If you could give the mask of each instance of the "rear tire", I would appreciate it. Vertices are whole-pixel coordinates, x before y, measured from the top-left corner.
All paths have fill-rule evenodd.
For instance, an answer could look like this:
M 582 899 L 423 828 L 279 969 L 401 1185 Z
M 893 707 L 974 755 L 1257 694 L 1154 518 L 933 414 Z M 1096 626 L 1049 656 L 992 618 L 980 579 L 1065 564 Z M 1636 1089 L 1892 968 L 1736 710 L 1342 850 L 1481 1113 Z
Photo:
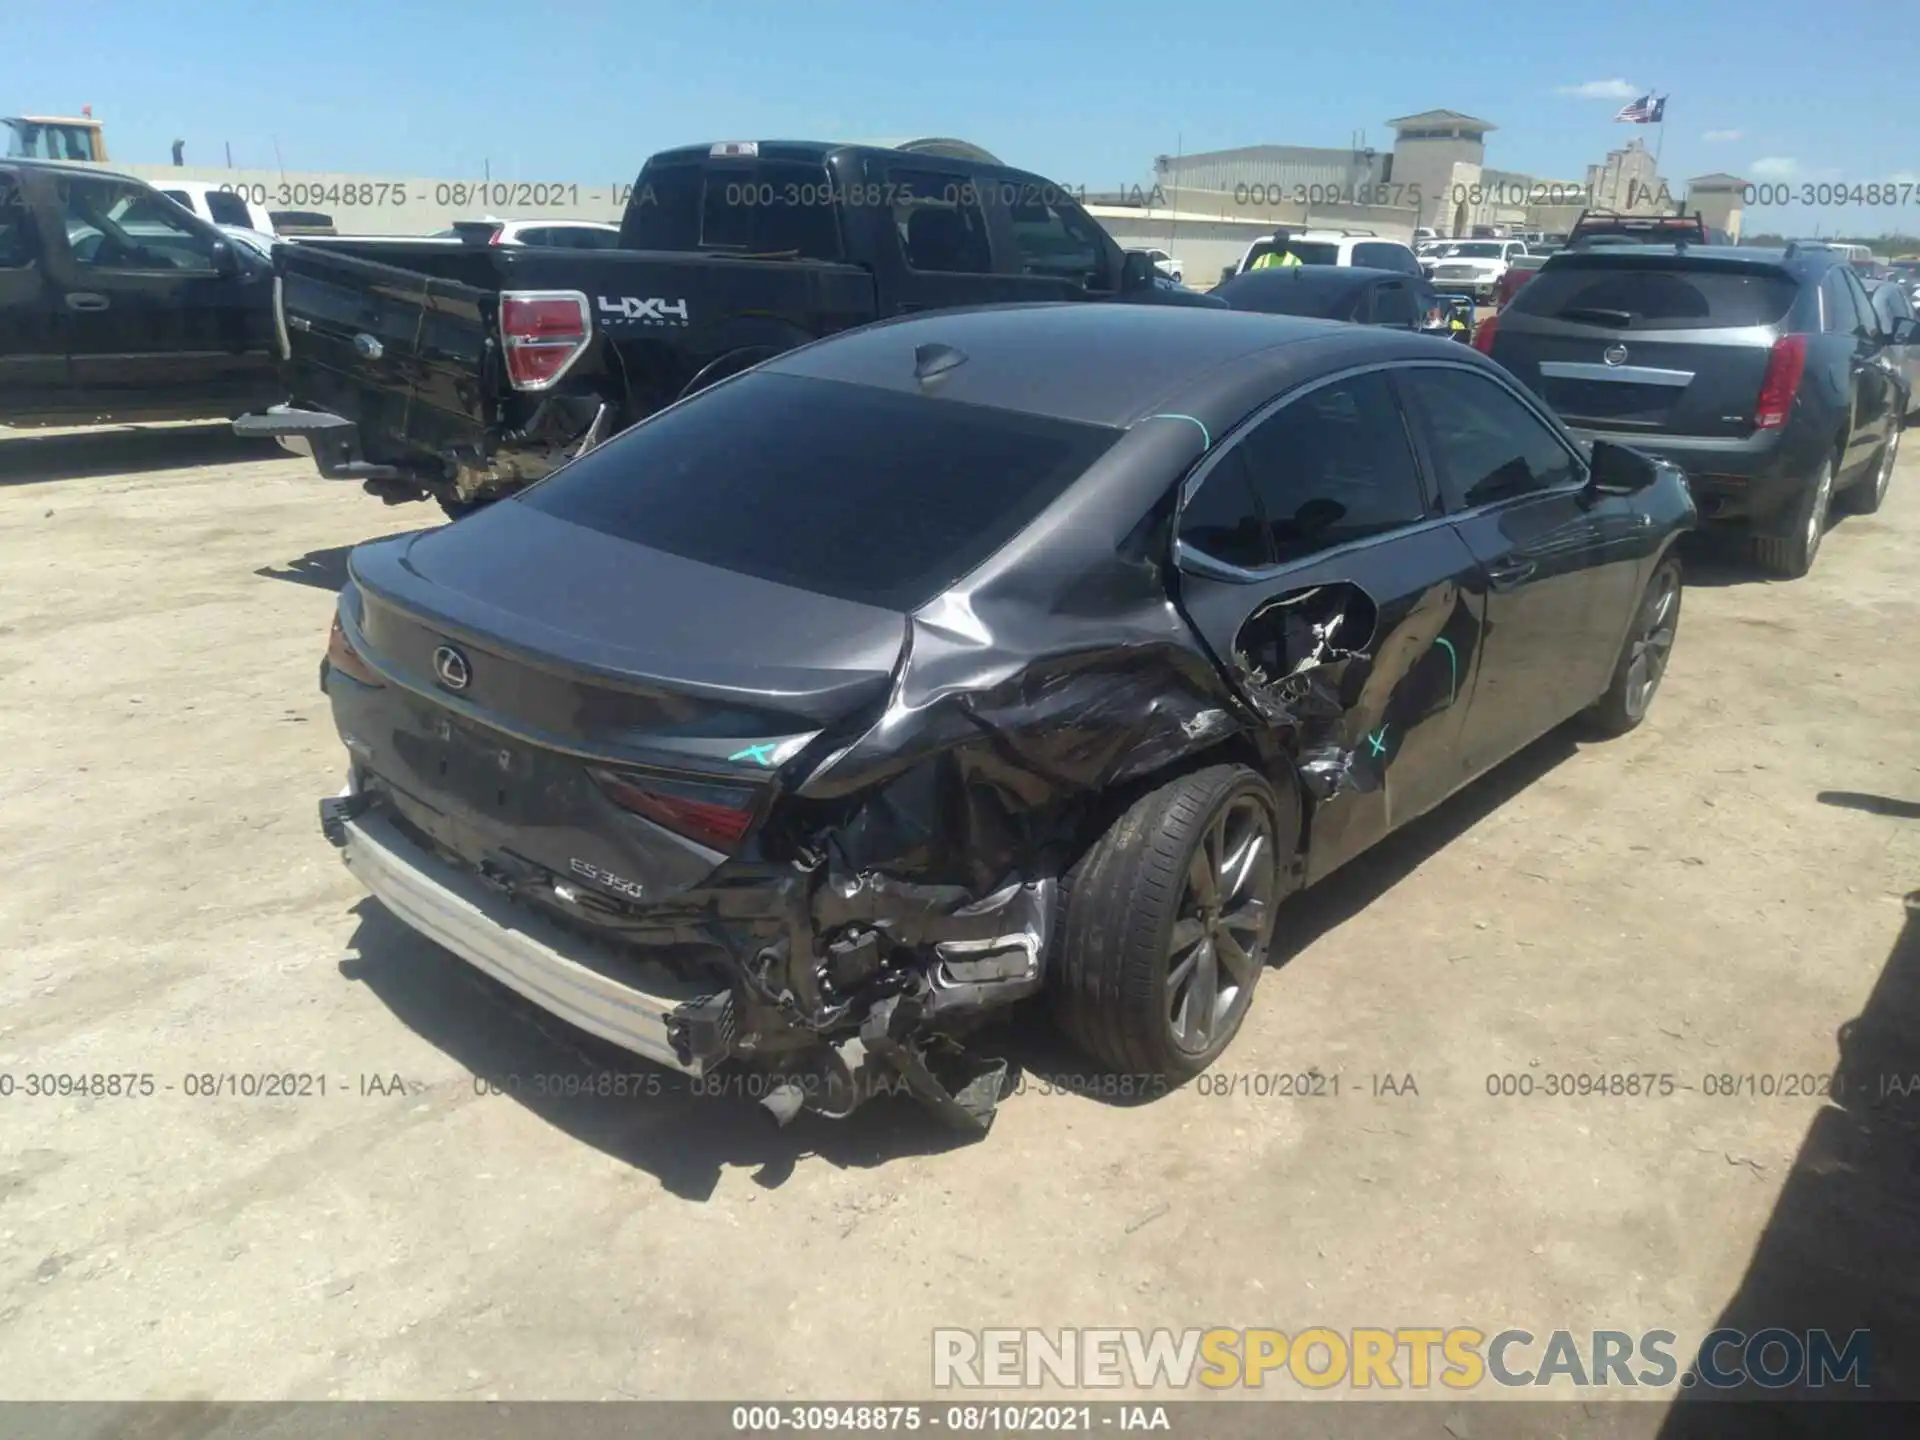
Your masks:
M 1181 1083 L 1204 1070 L 1228 1047 L 1244 1019 L 1266 958 L 1280 887 L 1279 848 L 1296 840 L 1293 832 L 1281 837 L 1282 809 L 1269 782 L 1247 766 L 1226 763 L 1168 781 L 1134 803 L 1081 858 L 1063 883 L 1061 942 L 1050 979 L 1057 1019 L 1076 1046 L 1114 1072 Z
M 1904 421 L 1896 419 L 1894 429 L 1882 448 L 1871 477 L 1842 493 L 1841 504 L 1848 513 L 1863 515 L 1876 513 L 1880 508 L 1887 492 L 1895 465 Z
M 1823 460 L 1794 516 L 1792 535 L 1786 538 L 1756 537 L 1753 543 L 1756 557 L 1763 566 L 1784 578 L 1797 579 L 1808 574 L 1819 551 L 1831 510 L 1835 464 L 1834 456 Z
M 1637 608 L 1607 691 L 1581 718 L 1592 732 L 1608 737 L 1624 735 L 1644 721 L 1668 665 L 1680 615 L 1684 587 L 1680 561 L 1670 554 L 1656 569 Z

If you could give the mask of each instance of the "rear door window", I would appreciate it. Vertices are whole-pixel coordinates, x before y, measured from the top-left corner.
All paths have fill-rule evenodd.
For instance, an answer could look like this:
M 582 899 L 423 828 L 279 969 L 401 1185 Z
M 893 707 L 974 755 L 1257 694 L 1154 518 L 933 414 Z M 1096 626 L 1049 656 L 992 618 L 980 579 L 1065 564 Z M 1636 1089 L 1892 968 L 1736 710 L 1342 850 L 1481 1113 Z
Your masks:
M 843 254 L 829 176 L 824 165 L 796 161 L 769 159 L 743 162 L 663 164 L 645 171 L 622 226 L 621 243 L 625 248 L 676 251 L 711 251 L 835 260 Z
M 1823 330 L 1829 333 L 1852 334 L 1860 328 L 1861 318 L 1846 284 L 1843 272 L 1836 268 L 1828 271 L 1821 283 Z
M 1569 263 L 1563 260 L 1544 267 L 1516 295 L 1509 305 L 1519 314 L 1634 330 L 1713 329 L 1772 325 L 1785 317 L 1797 293 L 1793 280 L 1779 272 L 1640 265 Z
M 1371 320 L 1373 324 L 1414 328 L 1419 323 L 1419 313 L 1412 288 L 1407 282 L 1389 281 L 1375 286 L 1372 293 L 1372 307 Z
M 240 196 L 230 192 L 211 191 L 206 193 L 207 212 L 216 223 L 251 229 L 252 221 L 246 203 Z
M 908 268 L 924 273 L 991 274 L 995 268 L 983 204 L 988 184 L 965 173 L 918 169 L 889 170 L 887 180 L 897 234 Z
M 1419 273 L 1418 263 L 1411 251 L 1401 245 L 1385 242 L 1369 242 L 1356 245 L 1353 254 L 1353 264 L 1362 267 L 1370 267 L 1393 270 L 1411 274 Z
M 658 414 L 517 497 L 542 513 L 667 553 L 808 591 L 903 611 L 926 603 L 1010 541 L 1120 437 L 1117 430 L 840 382 L 774 374 L 749 374 Z
M 1552 491 L 1579 483 L 1583 472 L 1575 456 L 1533 412 L 1491 379 L 1457 367 L 1414 367 L 1399 372 L 1413 403 L 1422 414 L 1431 437 L 1443 490 L 1451 509 L 1462 510 Z
M 1286 563 L 1411 524 L 1425 518 L 1426 506 L 1410 441 L 1389 381 L 1377 371 L 1322 385 L 1281 408 L 1235 445 L 1236 456 L 1243 457 L 1278 563 Z
M 0 173 L 0 269 L 24 268 L 33 261 L 36 251 L 32 217 L 16 179 L 11 175 Z

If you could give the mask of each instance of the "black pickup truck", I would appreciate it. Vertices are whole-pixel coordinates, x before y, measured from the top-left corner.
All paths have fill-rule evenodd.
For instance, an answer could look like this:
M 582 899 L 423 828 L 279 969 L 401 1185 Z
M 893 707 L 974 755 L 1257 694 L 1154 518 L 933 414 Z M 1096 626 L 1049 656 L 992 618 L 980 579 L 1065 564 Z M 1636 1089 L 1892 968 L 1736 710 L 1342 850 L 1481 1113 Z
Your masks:
M 271 265 L 265 257 L 175 204 L 143 181 L 88 165 L 0 159 L 0 425 L 21 426 L 233 418 L 284 395 L 274 344 Z
M 1028 173 L 976 161 L 900 150 L 813 142 L 738 142 L 661 151 L 644 165 L 625 207 L 619 248 L 600 252 L 423 241 L 329 240 L 278 247 L 286 404 L 235 422 L 241 434 L 270 435 L 310 451 L 323 476 L 357 478 L 388 501 L 435 498 L 453 515 L 530 483 L 615 432 L 704 387 L 811 340 L 904 312 L 1010 302 L 1109 300 L 1220 306 L 1221 302 L 1161 281 L 1145 254 L 1126 254 L 1064 189 Z

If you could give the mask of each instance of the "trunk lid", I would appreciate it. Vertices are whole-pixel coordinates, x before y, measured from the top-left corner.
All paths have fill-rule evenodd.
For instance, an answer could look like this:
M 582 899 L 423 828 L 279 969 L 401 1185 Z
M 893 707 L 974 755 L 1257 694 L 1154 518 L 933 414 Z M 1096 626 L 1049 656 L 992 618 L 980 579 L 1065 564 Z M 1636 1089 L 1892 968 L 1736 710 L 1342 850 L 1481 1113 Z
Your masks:
M 353 647 L 389 680 L 382 689 L 343 680 L 329 683 L 337 717 L 359 762 L 378 777 L 406 818 L 482 869 L 531 864 L 632 902 L 653 903 L 695 886 L 748 842 L 778 793 L 781 769 L 824 730 L 883 701 L 907 634 L 905 615 L 764 581 L 649 549 L 505 501 L 454 526 L 364 546 L 352 557 L 352 591 L 344 605 Z
M 1491 355 L 1545 400 L 1569 425 L 1591 429 L 1707 437 L 1740 437 L 1752 432 L 1754 407 L 1772 346 L 1796 296 L 1796 282 L 1775 267 L 1676 254 L 1600 254 L 1558 256 L 1518 290 L 1502 313 Z
M 289 383 L 295 402 L 350 418 L 359 424 L 370 458 L 383 461 L 411 452 L 482 448 L 488 425 L 489 382 L 496 369 L 494 331 L 498 284 L 489 248 L 456 241 L 411 243 L 360 241 L 343 244 L 316 242 L 276 247 L 289 356 Z

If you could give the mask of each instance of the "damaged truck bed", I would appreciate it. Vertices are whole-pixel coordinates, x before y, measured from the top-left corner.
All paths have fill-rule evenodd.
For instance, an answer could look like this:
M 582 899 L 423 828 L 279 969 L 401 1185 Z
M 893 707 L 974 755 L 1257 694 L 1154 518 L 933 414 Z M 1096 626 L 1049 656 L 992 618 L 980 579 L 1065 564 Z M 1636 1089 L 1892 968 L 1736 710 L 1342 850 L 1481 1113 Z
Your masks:
M 324 830 L 365 884 L 406 922 L 563 1019 L 689 1074 L 739 1064 L 779 1077 L 766 1103 L 783 1122 L 803 1108 L 844 1116 L 877 1088 L 906 1089 L 958 1128 L 984 1132 L 1006 1085 L 1007 1065 L 970 1042 L 980 1022 L 1045 991 L 1069 1034 L 1103 1066 L 1185 1080 L 1218 1058 L 1246 1014 L 1284 893 L 1325 873 L 1547 727 L 1606 695 L 1666 546 L 1691 514 L 1676 475 L 1618 494 L 1592 486 L 1523 526 L 1552 592 L 1521 611 L 1489 577 L 1473 528 L 1428 517 L 1378 541 L 1280 557 L 1279 525 L 1229 526 L 1260 416 L 1305 385 L 1311 394 L 1274 414 L 1324 427 L 1324 454 L 1378 443 L 1366 375 L 1312 390 L 1321 377 L 1433 358 L 1494 375 L 1454 346 L 1355 327 L 1149 308 L 1035 307 L 895 321 L 797 351 L 649 419 L 519 496 L 453 525 L 355 550 L 321 676 L 351 762 L 347 791 L 321 803 Z M 1476 728 L 1479 692 L 1491 684 L 1506 702 Z

